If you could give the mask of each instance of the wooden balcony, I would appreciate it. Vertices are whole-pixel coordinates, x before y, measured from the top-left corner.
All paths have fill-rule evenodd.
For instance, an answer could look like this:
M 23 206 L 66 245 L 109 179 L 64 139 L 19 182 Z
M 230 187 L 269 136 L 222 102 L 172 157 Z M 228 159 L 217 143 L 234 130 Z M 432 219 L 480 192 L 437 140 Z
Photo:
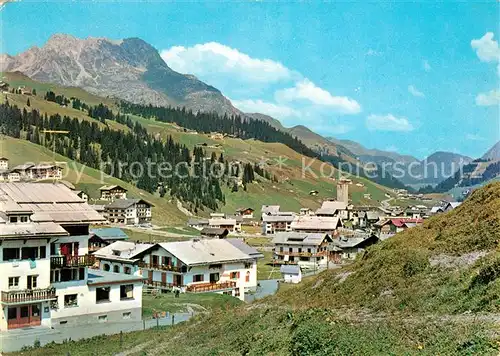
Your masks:
M 144 262 L 139 262 L 138 265 L 140 268 L 153 270 L 168 271 L 180 273 L 183 273 L 183 267 L 179 267 L 170 265 L 152 264 L 149 264 Z
M 192 284 L 188 286 L 187 287 L 187 292 L 199 293 L 206 292 L 211 292 L 228 290 L 235 289 L 236 287 L 236 282 L 232 281 L 223 281 L 225 282 L 211 283 L 204 283 Z
M 39 289 L 8 291 L 1 291 L 1 304 L 18 304 L 30 302 L 45 301 L 56 299 L 56 292 L 55 288 L 43 288 Z
M 144 280 L 143 283 L 144 285 L 154 287 L 152 288 L 168 289 L 172 289 L 170 288 L 177 286 L 172 283 L 170 283 L 159 281 Z
M 93 265 L 96 261 L 95 256 L 86 254 L 88 255 L 74 256 L 59 256 L 51 257 L 50 262 L 51 260 L 51 268 L 60 268 L 83 267 L 88 267 Z
M 297 265 L 298 263 L 298 261 L 286 261 L 284 260 L 274 259 L 272 262 L 273 265 Z

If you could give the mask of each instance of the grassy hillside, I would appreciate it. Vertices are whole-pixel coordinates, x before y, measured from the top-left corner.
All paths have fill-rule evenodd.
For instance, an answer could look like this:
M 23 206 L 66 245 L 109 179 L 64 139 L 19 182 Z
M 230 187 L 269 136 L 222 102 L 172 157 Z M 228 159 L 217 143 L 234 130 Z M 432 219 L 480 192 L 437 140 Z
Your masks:
M 96 170 L 82 165 L 67 158 L 60 155 L 56 154 L 54 159 L 60 164 L 65 165 L 64 174 L 66 180 L 74 184 L 77 188 L 86 192 L 92 200 L 98 198 L 98 188 L 105 184 L 118 184 L 128 189 L 128 196 L 132 197 L 142 198 L 150 202 L 155 205 L 153 213 L 153 223 L 160 225 L 178 225 L 183 223 L 186 218 L 177 208 L 175 204 L 170 202 L 166 199 L 149 193 L 139 189 L 132 185 L 118 179 L 112 177 L 106 176 L 101 177 L 102 173 Z M 10 161 L 11 166 L 29 162 L 53 162 L 54 157 L 52 151 L 24 140 L 16 139 L 9 137 L 2 137 L 0 140 L 0 156 L 7 157 Z
M 327 177 L 321 178 L 321 171 L 337 179 L 340 173 L 330 165 L 317 160 L 310 166 L 311 170 L 303 173 L 302 166 L 308 167 L 312 159 L 302 156 L 285 145 L 277 143 L 266 143 L 254 140 L 244 140 L 235 138 L 213 139 L 209 135 L 198 133 L 190 133 L 175 124 L 164 123 L 131 115 L 132 120 L 140 122 L 151 133 L 165 139 L 169 136 L 192 149 L 196 145 L 202 145 L 207 152 L 223 153 L 226 159 L 252 163 L 265 162 L 265 169 L 273 174 L 278 181 L 274 182 L 261 178 L 255 183 L 248 185 L 246 193 L 242 190 L 232 193 L 230 187 L 225 188 L 226 205 L 220 209 L 231 214 L 236 208 L 247 206 L 259 211 L 262 204 L 280 204 L 283 210 L 297 210 L 303 206 L 315 209 L 320 206 L 322 200 L 336 197 L 336 181 Z M 84 112 L 43 100 L 44 93 L 50 90 L 68 97 L 77 97 L 87 104 L 96 105 L 101 102 L 117 111 L 117 106 L 113 100 L 92 95 L 80 89 L 36 82 L 19 73 L 2 73 L 3 81 L 7 82 L 13 87 L 24 86 L 37 90 L 37 96 L 28 96 L 17 94 L 8 94 L 0 96 L 0 101 L 4 101 L 6 96 L 11 103 L 30 110 L 34 108 L 43 113 L 52 114 L 56 113 L 89 121 L 96 122 Z M 389 190 L 364 178 L 355 178 L 350 188 L 350 196 L 353 203 L 377 205 L 384 199 Z M 128 130 L 127 126 L 109 120 L 106 124 L 117 130 Z M 319 191 L 317 196 L 308 195 L 313 190 Z M 93 198 L 93 187 L 89 186 L 88 190 Z M 363 198 L 366 193 L 371 194 L 371 199 Z M 25 104 L 30 99 L 30 108 Z M 86 182 L 80 183 L 85 187 Z
M 173 328 L 126 334 L 121 348 L 118 336 L 55 346 L 26 353 L 30 355 L 52 354 L 63 355 L 68 351 L 73 355 L 85 355 L 99 350 L 99 354 L 111 354 L 130 349 L 129 355 L 315 355 L 497 355 L 500 349 L 500 251 L 498 246 L 500 235 L 500 183 L 493 183 L 474 192 L 466 202 L 452 212 L 431 218 L 422 226 L 411 229 L 370 248 L 351 266 L 337 270 L 330 270 L 308 279 L 298 286 L 284 288 L 275 295 L 249 305 L 233 308 L 229 311 L 217 311 Z

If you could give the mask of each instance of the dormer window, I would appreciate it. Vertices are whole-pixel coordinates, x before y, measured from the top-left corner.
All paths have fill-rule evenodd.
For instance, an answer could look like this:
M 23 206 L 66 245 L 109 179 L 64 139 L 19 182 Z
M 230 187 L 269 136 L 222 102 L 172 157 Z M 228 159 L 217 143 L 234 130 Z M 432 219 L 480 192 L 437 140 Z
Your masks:
M 17 223 L 18 221 L 18 217 L 16 216 L 12 216 L 9 218 L 9 222 L 12 223 Z

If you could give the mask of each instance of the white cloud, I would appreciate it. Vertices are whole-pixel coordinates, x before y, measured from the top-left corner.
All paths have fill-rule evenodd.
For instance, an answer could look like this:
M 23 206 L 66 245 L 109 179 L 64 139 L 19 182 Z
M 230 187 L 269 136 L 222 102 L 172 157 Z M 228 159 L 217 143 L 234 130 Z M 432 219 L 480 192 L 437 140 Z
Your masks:
M 494 34 L 491 32 L 487 32 L 484 36 L 479 39 L 475 39 L 471 41 L 471 47 L 475 50 L 477 55 L 481 61 L 486 62 L 493 62 L 500 61 L 500 49 L 497 41 L 493 40 Z
M 278 102 L 289 102 L 305 100 L 313 104 L 328 107 L 340 113 L 349 114 L 358 114 L 361 110 L 361 106 L 356 100 L 343 96 L 333 96 L 327 91 L 317 86 L 308 79 L 304 79 L 304 80 L 297 82 L 294 87 L 284 89 L 276 91 L 275 97 Z
M 466 134 L 465 138 L 468 140 L 475 141 L 484 141 L 485 139 L 485 138 L 476 134 L 472 134 L 468 133 L 470 134 Z
M 240 81 L 252 83 L 273 83 L 281 81 L 288 81 L 301 76 L 280 63 L 269 59 L 261 59 L 253 58 L 235 49 L 216 42 L 210 42 L 203 44 L 197 44 L 191 47 L 175 46 L 167 50 L 161 51 L 161 56 L 166 63 L 174 70 L 183 73 L 195 74 L 199 76 L 224 73 L 230 75 L 231 80 L 237 79 Z
M 234 106 L 244 112 L 249 113 L 260 113 L 268 115 L 278 119 L 281 119 L 296 116 L 300 116 L 300 113 L 296 110 L 290 107 L 260 100 L 261 99 L 255 100 L 249 99 L 247 100 L 231 100 Z
M 406 117 L 396 117 L 392 114 L 382 115 L 375 115 L 369 115 L 366 120 L 366 124 L 367 128 L 371 131 L 400 131 L 405 132 L 414 130 L 413 126 Z
M 382 54 L 382 52 L 375 50 L 370 48 L 366 53 L 367 56 L 381 56 Z
M 430 72 L 432 68 L 428 60 L 423 60 L 422 65 L 423 65 L 423 69 L 427 72 Z
M 477 95 L 475 99 L 476 105 L 481 106 L 489 106 L 500 105 L 500 90 L 496 89 L 495 89 L 485 93 L 481 93 Z
M 414 96 L 417 97 L 425 97 L 424 93 L 418 90 L 415 86 L 411 85 L 409 85 L 408 88 L 408 92 Z

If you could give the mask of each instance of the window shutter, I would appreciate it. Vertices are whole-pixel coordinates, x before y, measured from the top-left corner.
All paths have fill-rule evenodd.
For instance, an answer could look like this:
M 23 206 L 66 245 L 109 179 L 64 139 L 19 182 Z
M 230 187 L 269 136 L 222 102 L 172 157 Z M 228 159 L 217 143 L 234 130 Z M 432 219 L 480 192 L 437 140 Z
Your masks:
M 238 270 L 237 275 L 238 280 L 240 277 L 240 273 Z

